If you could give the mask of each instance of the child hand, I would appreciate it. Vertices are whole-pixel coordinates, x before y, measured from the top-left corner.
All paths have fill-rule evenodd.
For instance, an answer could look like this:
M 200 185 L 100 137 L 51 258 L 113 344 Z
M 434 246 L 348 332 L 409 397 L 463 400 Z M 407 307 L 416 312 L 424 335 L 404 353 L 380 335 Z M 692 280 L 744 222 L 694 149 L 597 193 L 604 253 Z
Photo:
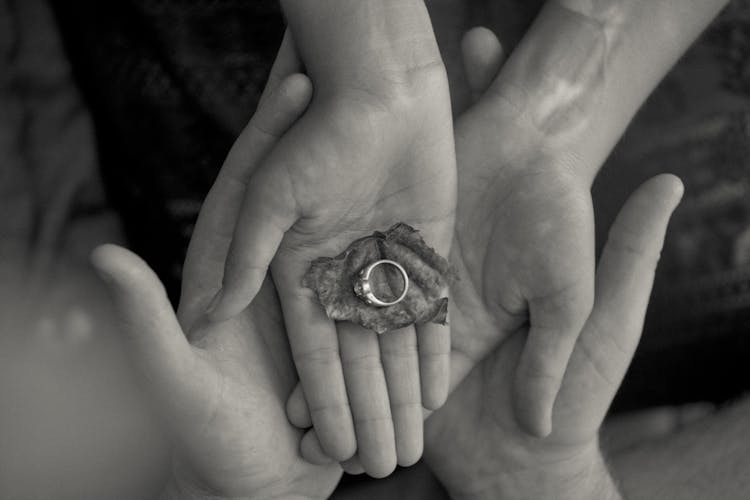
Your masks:
M 408 81 L 395 83 L 389 95 L 376 96 L 351 88 L 334 95 L 315 95 L 306 113 L 279 141 L 262 166 L 251 177 L 226 261 L 222 288 L 207 312 L 213 321 L 228 319 L 246 308 L 259 289 L 269 265 L 278 290 L 292 353 L 317 434 L 309 433 L 303 440 L 303 449 L 316 439 L 327 456 L 340 462 L 349 459 L 357 452 L 366 471 L 375 477 L 389 474 L 397 464 L 408 465 L 417 461 L 423 449 L 422 406 L 433 410 L 443 404 L 448 394 L 450 338 L 447 326 L 432 324 L 411 326 L 380 335 L 349 322 L 335 323 L 327 317 L 313 291 L 302 286 L 302 280 L 314 258 L 339 254 L 355 239 L 402 221 L 418 229 L 426 242 L 444 256 L 448 254 L 453 233 L 456 181 L 451 110 L 446 77 L 442 64 L 411 74 Z M 287 36 L 280 51 L 293 52 L 291 40 Z

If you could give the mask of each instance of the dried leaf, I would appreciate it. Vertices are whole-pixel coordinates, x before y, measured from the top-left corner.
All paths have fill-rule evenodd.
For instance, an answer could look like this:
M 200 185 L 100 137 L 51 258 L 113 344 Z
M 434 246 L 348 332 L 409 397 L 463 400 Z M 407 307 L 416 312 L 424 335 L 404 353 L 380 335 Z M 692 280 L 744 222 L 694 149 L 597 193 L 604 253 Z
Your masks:
M 339 321 L 351 321 L 379 333 L 416 324 L 431 322 L 446 325 L 448 307 L 447 288 L 456 278 L 456 274 L 447 261 L 425 243 L 417 230 L 404 223 L 399 223 L 384 232 L 376 232 L 372 235 L 354 241 L 346 250 L 336 257 L 322 257 L 313 261 L 303 280 L 303 285 L 315 291 L 329 318 Z M 410 284 L 406 297 L 397 304 L 385 307 L 370 306 L 355 294 L 354 287 L 359 278 L 359 272 L 371 263 L 382 259 L 392 260 L 401 264 L 409 276 Z M 398 273 L 388 273 L 382 265 L 377 270 L 384 269 L 377 277 L 374 271 L 371 280 L 375 294 L 380 298 L 397 295 L 398 286 L 394 286 L 394 280 L 400 280 Z

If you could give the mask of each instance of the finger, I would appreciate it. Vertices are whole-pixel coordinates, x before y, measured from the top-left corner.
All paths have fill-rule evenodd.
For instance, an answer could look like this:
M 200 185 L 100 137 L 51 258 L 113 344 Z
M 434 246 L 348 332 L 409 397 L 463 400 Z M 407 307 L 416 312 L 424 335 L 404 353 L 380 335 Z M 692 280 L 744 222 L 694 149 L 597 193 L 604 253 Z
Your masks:
M 683 189 L 679 179 L 671 175 L 660 175 L 646 182 L 628 199 L 611 228 L 597 271 L 595 306 L 577 343 L 560 398 L 568 402 L 562 407 L 575 412 L 580 421 L 588 422 L 592 433 L 598 429 L 630 362 L 640 337 L 655 271 L 670 217 L 682 195 Z M 573 404 L 574 395 L 584 390 L 587 398 L 577 398 Z
M 364 474 L 365 470 L 357 456 L 354 457 L 346 461 L 341 463 L 342 468 L 347 474 L 352 475 L 357 475 Z
M 411 466 L 420 459 L 423 449 L 423 425 L 422 402 L 420 383 L 420 361 L 418 353 L 416 332 L 412 326 L 401 329 L 387 332 L 378 336 L 381 360 L 385 377 L 393 424 L 395 440 L 397 463 L 402 466 Z
M 470 30 L 464 35 L 461 46 L 465 72 L 468 84 L 475 98 L 480 97 L 488 88 L 499 72 L 503 62 L 504 56 L 501 44 L 495 34 L 489 29 L 482 27 L 477 27 Z
M 303 392 L 301 384 L 298 383 L 293 390 L 287 402 L 286 410 L 288 419 L 292 425 L 301 429 L 306 429 L 313 426 L 308 405 Z
M 247 189 L 227 255 L 221 288 L 209 305 L 207 312 L 208 318 L 212 321 L 224 321 L 238 314 L 247 307 L 260 289 L 272 260 L 275 256 L 285 234 L 294 224 L 298 218 L 297 205 L 293 194 L 292 183 L 287 170 L 275 165 L 268 165 L 253 176 L 253 180 Z
M 261 96 L 261 102 L 266 99 L 269 93 L 279 86 L 282 80 L 295 73 L 302 73 L 303 69 L 301 60 L 295 46 L 290 29 L 286 29 L 275 60 L 270 71 L 267 83 Z
M 91 263 L 106 285 L 112 298 L 129 354 L 144 375 L 158 402 L 179 400 L 185 380 L 193 379 L 193 368 L 194 357 L 160 281 L 153 271 L 138 256 L 123 248 L 112 245 L 102 245 L 91 253 Z
M 449 326 L 432 323 L 426 323 L 416 326 L 419 356 L 419 364 L 422 400 L 423 407 L 429 410 L 436 410 L 443 406 L 448 397 L 450 380 L 450 365 L 451 345 L 450 330 Z
M 676 407 L 665 407 L 653 408 L 611 418 L 604 425 L 600 434 L 602 446 L 609 452 L 615 453 L 640 444 L 660 439 L 678 431 L 682 428 L 707 416 L 714 412 L 715 408 L 711 403 L 697 403 Z
M 313 429 L 309 429 L 304 435 L 300 444 L 300 453 L 305 460 L 314 465 L 326 465 L 332 463 L 333 461 L 323 450 L 316 433 Z
M 342 322 L 337 325 L 345 381 L 357 439 L 357 453 L 364 468 L 369 475 L 379 478 L 387 476 L 395 469 L 397 462 L 394 427 L 390 408 L 388 388 L 380 356 L 378 334 L 352 323 Z
M 274 276 L 280 295 L 286 328 L 295 364 L 309 409 L 312 423 L 325 453 L 338 462 L 351 458 L 356 452 L 357 444 L 339 350 L 339 340 L 335 325 L 326 315 L 312 290 L 301 287 L 301 277 L 304 272 L 296 262 L 280 259 L 274 265 Z
M 284 79 L 267 98 L 260 103 L 256 112 L 231 149 L 217 179 L 204 202 L 189 245 L 183 273 L 182 294 L 180 302 L 180 317 L 184 324 L 192 324 L 198 315 L 203 314 L 209 301 L 220 287 L 221 273 L 236 224 L 248 180 L 258 164 L 276 143 L 276 137 L 284 134 L 306 109 L 312 94 L 311 82 L 303 75 L 295 74 Z
M 591 309 L 593 290 L 593 284 L 583 280 L 580 284 L 557 294 L 529 301 L 530 325 L 528 337 L 519 361 L 514 384 L 514 400 L 516 413 L 519 423 L 524 430 L 534 436 L 541 437 L 547 436 L 552 430 L 552 410 L 564 376 L 567 365 L 579 334 Z

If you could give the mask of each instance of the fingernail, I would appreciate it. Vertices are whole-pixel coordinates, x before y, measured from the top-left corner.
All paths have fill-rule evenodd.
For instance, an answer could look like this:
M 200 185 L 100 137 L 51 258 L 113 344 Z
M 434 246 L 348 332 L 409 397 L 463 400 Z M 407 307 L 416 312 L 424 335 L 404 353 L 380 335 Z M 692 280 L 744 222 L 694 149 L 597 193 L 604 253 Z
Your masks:
M 212 315 L 216 311 L 217 307 L 221 301 L 223 294 L 223 289 L 220 289 L 215 295 L 210 302 L 206 310 L 206 315 Z

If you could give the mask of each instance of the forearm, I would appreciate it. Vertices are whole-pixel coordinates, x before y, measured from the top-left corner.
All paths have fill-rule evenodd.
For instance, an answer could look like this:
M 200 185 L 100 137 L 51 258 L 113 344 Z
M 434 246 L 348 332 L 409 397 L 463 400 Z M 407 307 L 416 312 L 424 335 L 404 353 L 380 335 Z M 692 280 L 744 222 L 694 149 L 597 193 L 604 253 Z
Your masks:
M 750 397 L 688 427 L 673 436 L 632 449 L 613 458 L 612 468 L 625 497 L 629 500 L 664 498 L 689 500 L 707 498 L 719 500 L 741 499 L 750 498 L 750 442 L 747 438 L 750 427 Z
M 233 496 L 216 496 L 190 488 L 182 486 L 173 480 L 170 480 L 159 497 L 159 500 L 262 500 L 290 500 L 318 500 L 311 497 L 306 497 L 294 495 L 270 497 L 257 497 Z
M 522 41 L 513 53 L 490 92 L 513 106 L 548 148 L 569 153 L 566 166 L 578 171 L 590 181 L 624 131 L 634 114 L 671 67 L 728 1 L 724 0 L 552 0 L 547 3 Z
M 529 471 L 525 474 L 516 472 L 512 473 L 506 470 L 497 471 L 497 479 L 479 490 L 471 491 L 471 485 L 465 485 L 468 489 L 463 492 L 455 491 L 450 492 L 451 498 L 455 500 L 495 500 L 501 498 L 505 500 L 528 500 L 544 498 L 554 498 L 558 500 L 623 500 L 616 485 L 603 461 L 597 461 L 584 470 L 569 474 L 556 474 L 548 472 L 557 465 L 539 465 L 540 469 L 547 470 L 540 475 L 540 470 Z
M 292 35 L 306 69 L 312 79 L 317 92 L 329 92 L 344 88 L 353 88 L 372 93 L 409 83 L 413 75 L 435 68 L 441 68 L 442 64 L 429 16 L 423 0 L 380 0 L 376 2 L 364 0 L 282 0 L 281 4 L 286 15 Z

